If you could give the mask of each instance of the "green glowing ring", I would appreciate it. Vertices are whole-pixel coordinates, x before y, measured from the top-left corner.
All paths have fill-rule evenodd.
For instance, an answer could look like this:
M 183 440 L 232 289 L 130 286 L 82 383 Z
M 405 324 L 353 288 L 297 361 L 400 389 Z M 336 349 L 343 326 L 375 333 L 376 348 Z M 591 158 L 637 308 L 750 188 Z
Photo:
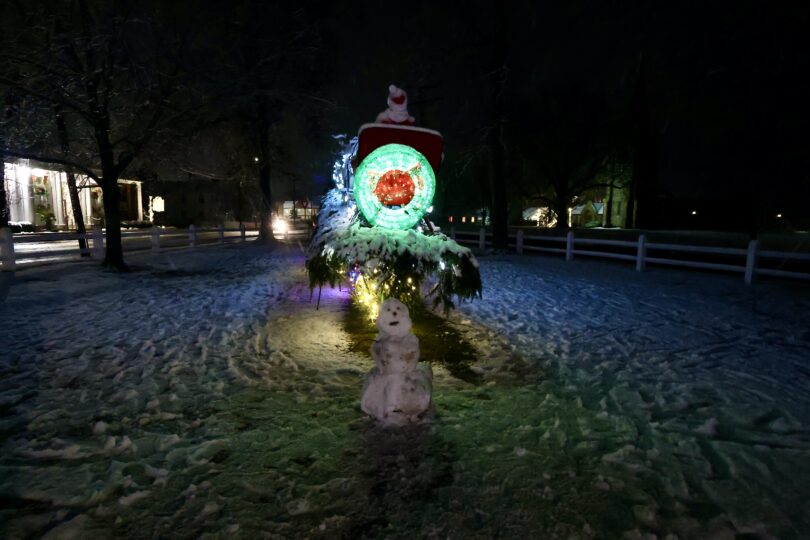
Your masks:
M 411 147 L 399 144 L 389 144 L 377 148 L 367 156 L 355 171 L 354 190 L 357 206 L 371 225 L 385 228 L 406 230 L 415 226 L 422 218 L 432 203 L 435 191 L 435 175 L 430 164 L 423 154 Z M 374 193 L 378 180 L 387 172 L 396 169 L 407 171 L 414 181 L 414 194 L 409 203 L 398 208 L 390 208 L 383 205 Z

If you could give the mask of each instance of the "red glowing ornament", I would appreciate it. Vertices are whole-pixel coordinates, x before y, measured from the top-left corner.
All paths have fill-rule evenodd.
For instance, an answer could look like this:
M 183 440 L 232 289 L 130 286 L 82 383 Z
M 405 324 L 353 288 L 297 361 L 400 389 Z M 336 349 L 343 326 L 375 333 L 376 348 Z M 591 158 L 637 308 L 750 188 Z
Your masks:
M 405 206 L 413 199 L 415 191 L 415 186 L 414 181 L 408 172 L 397 169 L 393 169 L 384 173 L 377 183 L 373 191 L 374 194 L 382 205 L 388 207 L 401 206 Z

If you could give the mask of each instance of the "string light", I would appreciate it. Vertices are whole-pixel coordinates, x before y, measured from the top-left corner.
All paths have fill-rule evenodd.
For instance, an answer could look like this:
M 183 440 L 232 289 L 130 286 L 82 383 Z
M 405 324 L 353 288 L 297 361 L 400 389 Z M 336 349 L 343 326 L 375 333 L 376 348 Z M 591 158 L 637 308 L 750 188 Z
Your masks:
M 435 175 L 427 159 L 419 152 L 411 147 L 399 144 L 389 144 L 380 147 L 369 154 L 360 165 L 355 174 L 354 190 L 357 206 L 371 225 L 394 229 L 410 229 L 420 221 L 431 204 L 435 191 Z
M 356 151 L 358 139 L 354 136 L 348 143 L 344 144 L 341 152 L 338 158 L 333 164 L 332 179 L 338 189 L 352 189 L 354 173 L 351 166 L 351 160 Z M 344 202 L 348 201 L 348 197 L 345 197 Z
M 356 303 L 364 310 L 369 321 L 375 321 L 379 313 L 379 309 L 382 302 L 382 296 L 380 290 L 379 281 L 363 274 L 359 273 L 354 283 L 352 291 L 352 296 Z
M 360 267 L 356 266 L 349 272 L 351 287 L 351 295 L 356 304 L 364 311 L 367 318 L 370 322 L 374 322 L 379 314 L 379 308 L 386 297 L 395 297 L 406 303 L 412 302 L 419 295 L 417 285 L 412 277 L 401 279 L 384 269 L 381 274 L 373 275 L 364 274 Z M 377 272 L 376 267 L 373 272 Z

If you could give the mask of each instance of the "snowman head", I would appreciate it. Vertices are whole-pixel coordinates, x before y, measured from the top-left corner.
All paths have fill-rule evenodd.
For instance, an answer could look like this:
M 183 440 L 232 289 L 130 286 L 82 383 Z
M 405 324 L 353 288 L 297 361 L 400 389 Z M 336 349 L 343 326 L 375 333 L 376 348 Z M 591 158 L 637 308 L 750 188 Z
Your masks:
M 410 318 L 408 308 L 400 301 L 394 298 L 388 298 L 383 303 L 380 309 L 376 324 L 381 333 L 393 336 L 400 337 L 409 333 L 412 327 L 412 322 Z

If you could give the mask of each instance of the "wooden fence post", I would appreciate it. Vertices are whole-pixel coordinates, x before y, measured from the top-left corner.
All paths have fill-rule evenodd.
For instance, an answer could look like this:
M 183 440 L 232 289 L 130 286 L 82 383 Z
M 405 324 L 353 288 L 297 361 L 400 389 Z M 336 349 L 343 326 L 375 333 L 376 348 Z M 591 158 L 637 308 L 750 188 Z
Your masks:
M 518 254 L 523 254 L 524 233 L 523 229 L 519 229 L 517 232 L 516 239 L 516 253 Z
M 1 266 L 0 271 L 14 271 L 16 268 L 16 262 L 14 248 L 13 234 L 10 228 L 4 227 L 0 229 L 0 262 Z
M 219 235 L 219 244 L 223 244 L 225 239 L 224 232 L 224 224 L 220 224 L 219 227 L 218 231 Z
M 479 248 L 480 250 L 484 250 L 486 246 L 486 232 L 484 227 L 481 227 L 479 231 Z
M 574 252 L 574 234 L 573 230 L 569 230 L 567 234 L 566 245 L 566 256 L 565 261 L 569 262 L 573 260 Z
M 94 226 L 92 234 L 92 246 L 93 258 L 100 260 L 104 258 L 104 238 L 102 232 L 101 226 Z
M 160 233 L 159 229 L 153 225 L 151 233 L 151 247 L 153 251 L 160 251 Z
M 748 245 L 744 279 L 746 284 L 751 284 L 754 279 L 758 262 L 759 241 L 753 238 Z
M 194 224 L 189 225 L 189 244 L 192 248 L 197 246 L 197 233 L 196 228 Z
M 241 241 L 244 242 L 246 241 L 246 228 L 244 223 L 240 223 L 239 227 L 240 231 Z
M 638 238 L 638 242 L 636 264 L 636 271 L 641 272 L 645 271 L 646 267 L 646 258 L 647 252 L 646 239 L 646 235 L 642 234 Z

